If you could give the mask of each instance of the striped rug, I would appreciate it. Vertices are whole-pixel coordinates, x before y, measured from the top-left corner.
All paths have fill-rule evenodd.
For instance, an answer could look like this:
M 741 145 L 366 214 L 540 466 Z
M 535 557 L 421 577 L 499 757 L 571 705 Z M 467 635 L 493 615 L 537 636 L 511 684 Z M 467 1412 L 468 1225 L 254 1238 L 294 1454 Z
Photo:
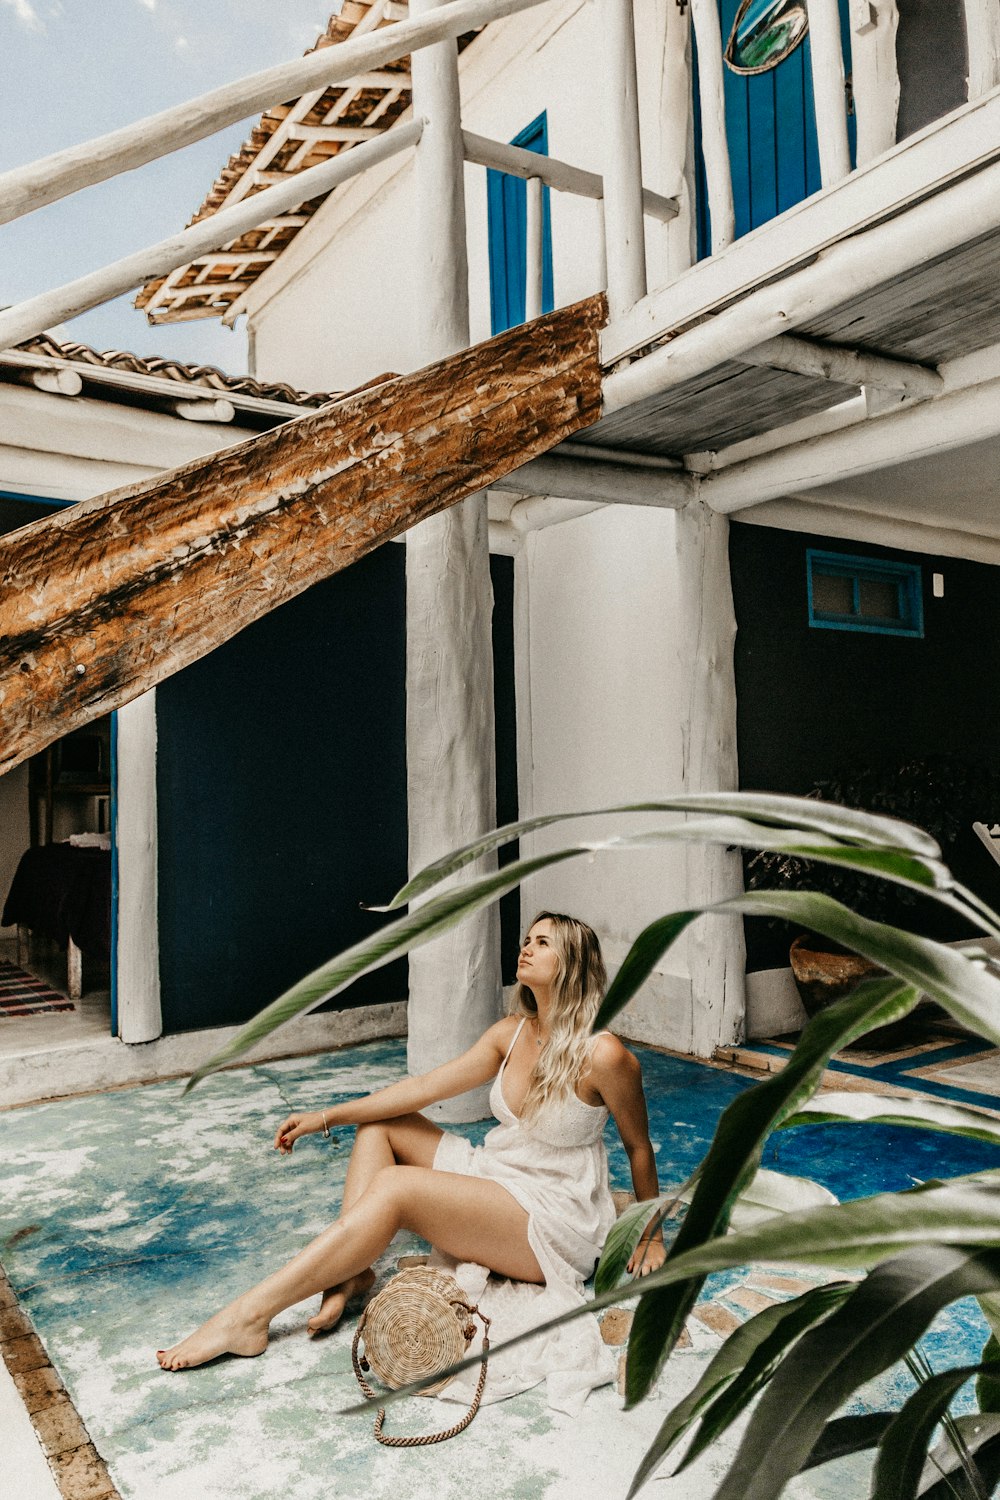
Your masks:
M 74 1002 L 65 995 L 11 962 L 0 960 L 0 1019 L 37 1015 L 48 1012 L 71 1011 L 75 1009 Z

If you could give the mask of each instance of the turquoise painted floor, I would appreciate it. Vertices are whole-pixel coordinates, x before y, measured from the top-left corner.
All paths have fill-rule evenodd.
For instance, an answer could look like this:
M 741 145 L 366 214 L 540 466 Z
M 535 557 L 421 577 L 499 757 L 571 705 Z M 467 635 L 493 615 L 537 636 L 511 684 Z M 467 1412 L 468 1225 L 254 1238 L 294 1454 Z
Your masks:
M 275 1125 L 292 1107 L 309 1107 L 383 1086 L 405 1071 L 405 1045 L 381 1041 L 322 1058 L 289 1061 L 216 1075 L 185 1100 L 174 1082 L 31 1107 L 3 1114 L 0 1168 L 0 1260 L 126 1500 L 310 1500 L 489 1497 L 493 1500 L 609 1500 L 619 1496 L 670 1402 L 686 1392 L 728 1328 L 762 1304 L 800 1289 L 790 1273 L 758 1268 L 713 1278 L 691 1323 L 691 1346 L 672 1359 L 655 1398 L 628 1414 L 611 1386 L 592 1395 L 578 1420 L 550 1411 L 540 1389 L 483 1410 L 466 1434 L 438 1448 L 393 1452 L 373 1443 L 368 1420 L 337 1415 L 357 1395 L 350 1364 L 350 1328 L 315 1343 L 303 1336 L 304 1308 L 290 1309 L 274 1326 L 271 1348 L 261 1360 L 225 1362 L 177 1377 L 161 1373 L 152 1355 L 307 1242 L 337 1211 L 352 1132 L 304 1140 L 287 1161 L 270 1149 Z M 791 1131 L 769 1150 L 765 1165 L 816 1176 L 842 1198 L 1000 1164 L 1000 1149 L 918 1132 L 867 1126 L 864 1132 L 826 1127 Z M 639 1048 L 663 1185 L 678 1185 L 701 1158 L 721 1110 L 750 1080 Z M 925 1344 L 932 1363 L 963 1363 L 978 1353 L 986 1334 L 974 1304 L 960 1304 L 935 1326 Z M 862 1470 L 847 1463 L 815 1471 L 792 1492 L 806 1500 L 864 1494 Z M 712 1495 L 724 1456 L 713 1453 L 676 1480 L 656 1480 L 655 1493 L 667 1500 L 697 1500 Z M 457 1408 L 420 1401 L 389 1414 L 395 1429 L 416 1430 L 454 1420 Z M 623 1150 L 608 1136 L 614 1185 L 630 1186 Z M 870 1400 L 908 1389 L 905 1377 L 890 1373 Z M 380 1267 L 387 1275 L 416 1242 L 396 1242 Z M 999 1106 L 979 1084 L 978 1102 Z

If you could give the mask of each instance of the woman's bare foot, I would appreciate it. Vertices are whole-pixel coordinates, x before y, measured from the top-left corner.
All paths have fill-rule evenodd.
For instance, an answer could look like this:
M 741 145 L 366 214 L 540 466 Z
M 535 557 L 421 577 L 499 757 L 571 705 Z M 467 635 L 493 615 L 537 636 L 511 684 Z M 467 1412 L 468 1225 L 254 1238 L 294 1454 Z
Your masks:
M 170 1349 L 157 1351 L 157 1359 L 162 1369 L 174 1371 L 198 1366 L 221 1355 L 228 1354 L 250 1357 L 262 1354 L 268 1344 L 268 1323 L 249 1318 L 240 1311 L 238 1304 L 232 1304 L 213 1316 L 188 1337 Z
M 338 1286 L 328 1289 L 323 1295 L 318 1313 L 308 1320 L 307 1326 L 310 1336 L 331 1331 L 336 1326 L 343 1314 L 347 1303 L 352 1298 L 366 1293 L 375 1282 L 375 1275 L 371 1269 L 367 1269 Z

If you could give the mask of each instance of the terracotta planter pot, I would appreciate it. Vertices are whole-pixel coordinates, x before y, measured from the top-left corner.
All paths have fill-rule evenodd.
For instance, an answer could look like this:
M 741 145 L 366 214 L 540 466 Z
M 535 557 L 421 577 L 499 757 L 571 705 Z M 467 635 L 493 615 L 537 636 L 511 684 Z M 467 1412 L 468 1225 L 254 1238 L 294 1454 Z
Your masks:
M 882 972 L 875 963 L 845 950 L 827 951 L 816 948 L 816 938 L 800 935 L 791 944 L 789 958 L 794 978 L 804 1008 L 810 1018 L 851 991 L 866 977 Z

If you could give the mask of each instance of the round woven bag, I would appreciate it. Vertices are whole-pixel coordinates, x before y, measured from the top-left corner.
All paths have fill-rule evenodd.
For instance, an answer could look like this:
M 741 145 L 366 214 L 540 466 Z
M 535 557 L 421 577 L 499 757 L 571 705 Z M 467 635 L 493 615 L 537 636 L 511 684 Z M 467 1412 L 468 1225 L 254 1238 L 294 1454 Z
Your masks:
M 440 1433 L 409 1437 L 388 1437 L 382 1431 L 386 1410 L 379 1408 L 374 1435 L 380 1442 L 392 1446 L 416 1446 L 441 1441 L 462 1431 L 473 1420 L 482 1398 L 487 1369 L 489 1320 L 468 1299 L 451 1274 L 421 1266 L 400 1272 L 371 1300 L 363 1312 L 354 1337 L 352 1352 L 355 1374 L 367 1398 L 377 1399 L 363 1372 L 371 1370 L 385 1386 L 396 1389 L 448 1368 L 463 1358 L 477 1331 L 472 1317 L 479 1317 L 484 1327 L 482 1367 L 471 1410 L 458 1424 Z M 425 1389 L 431 1395 L 449 1382 L 443 1380 Z M 359 1357 L 359 1345 L 364 1339 L 364 1353 Z

